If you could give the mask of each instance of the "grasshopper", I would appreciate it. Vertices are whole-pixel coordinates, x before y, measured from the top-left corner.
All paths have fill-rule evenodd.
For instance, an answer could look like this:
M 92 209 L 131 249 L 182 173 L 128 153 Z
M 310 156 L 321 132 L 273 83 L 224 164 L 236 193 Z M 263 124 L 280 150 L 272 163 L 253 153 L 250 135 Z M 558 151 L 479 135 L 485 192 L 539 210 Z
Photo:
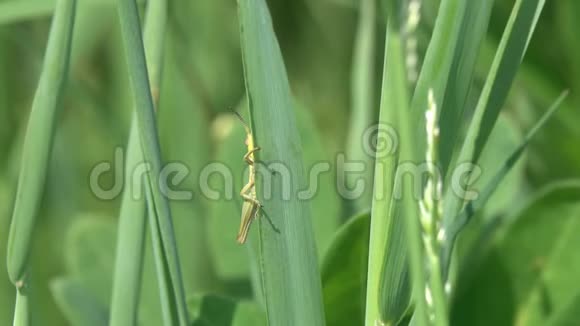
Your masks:
M 248 174 L 249 176 L 247 184 L 241 189 L 240 194 L 244 201 L 242 209 L 241 222 L 237 238 L 237 242 L 240 244 L 245 244 L 251 224 L 258 215 L 263 206 L 257 198 L 255 186 L 255 178 L 256 174 L 255 167 L 255 152 L 260 150 L 260 147 L 255 146 L 254 139 L 251 130 L 245 121 L 235 110 L 234 113 L 242 123 L 246 132 L 246 137 L 245 142 L 248 151 L 243 158 L 244 160 L 249 166 Z

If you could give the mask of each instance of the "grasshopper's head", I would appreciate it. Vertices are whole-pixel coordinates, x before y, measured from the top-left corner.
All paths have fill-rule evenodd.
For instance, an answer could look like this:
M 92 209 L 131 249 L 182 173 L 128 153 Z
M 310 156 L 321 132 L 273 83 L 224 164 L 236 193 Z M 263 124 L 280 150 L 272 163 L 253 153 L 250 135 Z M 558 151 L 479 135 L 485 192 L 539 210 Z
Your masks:
M 232 110 L 232 111 L 237 117 L 243 125 L 245 129 L 246 134 L 245 145 L 249 148 L 247 149 L 252 150 L 254 147 L 254 143 L 252 134 L 251 130 L 249 126 L 241 116 L 238 112 Z
M 249 150 L 251 150 L 255 148 L 255 147 L 252 134 L 248 132 L 245 140 L 245 144 Z

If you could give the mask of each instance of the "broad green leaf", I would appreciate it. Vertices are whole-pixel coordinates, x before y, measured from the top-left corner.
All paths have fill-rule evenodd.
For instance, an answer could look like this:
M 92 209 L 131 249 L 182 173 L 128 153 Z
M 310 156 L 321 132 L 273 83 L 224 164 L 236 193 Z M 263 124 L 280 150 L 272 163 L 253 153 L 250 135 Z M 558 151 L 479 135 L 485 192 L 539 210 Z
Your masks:
M 71 226 L 65 238 L 67 251 L 65 257 L 65 262 L 69 277 L 82 284 L 97 299 L 104 305 L 108 305 L 111 296 L 112 278 L 116 240 L 115 242 L 117 226 L 109 219 L 102 216 L 88 214 L 84 216 L 78 216 Z
M 303 144 L 303 160 L 306 173 L 307 183 L 310 188 L 304 193 L 308 192 L 310 199 L 312 215 L 312 222 L 314 234 L 316 242 L 317 254 L 320 261 L 328 248 L 338 227 L 341 216 L 341 206 L 342 202 L 336 190 L 336 167 L 332 160 L 337 158 L 331 156 L 322 142 L 322 136 L 314 122 L 313 117 L 309 110 L 300 103 L 295 103 L 295 108 L 298 131 L 301 139 L 305 140 Z M 307 190 L 302 187 L 301 190 Z M 366 185 L 370 188 L 370 184 Z
M 325 308 L 328 325 L 341 326 L 360 325 L 364 324 L 365 299 L 368 249 L 370 224 L 370 214 L 366 213 L 352 218 L 337 231 L 329 247 L 324 256 L 321 270 Z
M 201 100 L 204 108 L 209 112 L 225 112 L 238 100 L 243 89 L 242 71 L 236 5 L 235 1 L 177 1 L 172 4 L 171 16 L 176 38 L 177 58 L 183 72 L 188 76 L 187 83 L 190 91 L 197 98 Z
M 166 59 L 163 66 L 164 71 L 158 115 L 160 140 L 164 161 L 168 162 L 167 168 L 176 166 L 178 173 L 168 176 L 168 184 L 170 188 L 176 195 L 170 203 L 174 219 L 177 244 L 179 248 L 189 248 L 180 252 L 184 281 L 186 292 L 190 293 L 194 291 L 211 290 L 215 283 L 212 277 L 212 262 L 207 254 L 208 250 L 206 229 L 207 217 L 207 199 L 200 189 L 200 173 L 210 162 L 210 150 L 212 146 L 210 135 L 209 120 L 203 110 L 203 104 L 196 94 L 192 93 L 183 70 L 183 66 L 176 52 L 178 40 L 174 34 L 169 33 L 167 39 Z M 184 179 L 180 180 L 179 173 L 188 173 Z M 178 192 L 183 192 L 184 197 L 182 198 Z
M 478 265 L 470 265 L 460 276 L 453 308 L 454 323 L 461 324 L 468 322 L 472 325 L 543 325 L 560 314 L 577 300 L 579 293 L 575 278 L 580 272 L 580 262 L 576 249 L 580 243 L 577 235 L 580 231 L 580 182 L 572 180 L 555 184 L 543 190 L 520 212 L 514 218 L 514 222 L 503 232 L 501 237 L 496 237 L 485 259 Z
M 307 183 L 302 157 L 302 147 L 297 125 L 286 71 L 265 0 L 245 0 L 238 2 L 242 50 L 244 61 L 245 78 L 250 111 L 250 124 L 253 130 L 256 144 L 261 147 L 261 151 L 256 155 L 257 159 L 267 162 L 279 162 L 288 170 L 288 174 L 277 175 L 282 181 L 275 181 L 271 194 L 265 194 L 260 186 L 263 177 L 258 177 L 257 194 L 264 206 L 264 210 L 279 231 L 278 233 L 264 218 L 258 219 L 260 252 L 259 257 L 265 304 L 269 323 L 273 325 L 324 325 L 324 310 L 322 300 L 321 284 L 309 203 L 298 198 L 296 192 L 304 187 Z M 290 200 L 286 199 L 282 188 L 290 190 Z
M 254 326 L 267 325 L 265 313 L 253 302 L 249 301 L 238 301 L 228 298 L 210 294 L 204 295 L 200 294 L 188 298 L 188 304 L 189 310 L 193 318 L 193 326 Z
M 107 308 L 101 301 L 94 297 L 92 291 L 86 288 L 81 282 L 65 278 L 55 280 L 50 284 L 53 295 L 59 307 L 63 311 L 71 326 L 106 326 L 108 323 L 108 312 Z
M 166 43 L 166 52 L 163 64 L 163 79 L 161 83 L 161 89 L 158 118 L 159 124 L 160 142 L 162 146 L 163 158 L 168 162 L 183 163 L 188 169 L 188 174 L 185 180 L 171 189 L 193 191 L 193 201 L 196 205 L 203 206 L 204 198 L 199 192 L 199 173 L 208 163 L 212 142 L 208 117 L 204 109 L 202 101 L 196 94 L 192 93 L 182 64 L 179 60 L 178 36 L 169 28 Z

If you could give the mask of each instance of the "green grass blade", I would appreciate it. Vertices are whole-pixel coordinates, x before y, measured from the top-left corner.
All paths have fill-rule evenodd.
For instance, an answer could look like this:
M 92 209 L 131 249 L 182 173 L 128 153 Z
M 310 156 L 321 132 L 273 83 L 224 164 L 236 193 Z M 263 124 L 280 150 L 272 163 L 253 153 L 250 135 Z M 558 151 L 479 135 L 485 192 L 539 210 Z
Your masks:
M 382 323 L 396 323 L 402 316 L 409 305 L 410 295 L 410 289 L 408 285 L 407 248 L 404 237 L 399 236 L 404 233 L 404 219 L 396 217 L 396 211 L 391 207 L 394 187 L 394 173 L 396 168 L 397 156 L 393 148 L 377 148 L 375 167 L 374 190 L 371 218 L 367 282 L 365 324 L 369 326 L 373 326 Z M 393 25 L 388 26 L 386 36 L 384 65 L 379 126 L 394 127 L 398 125 L 397 114 L 409 107 L 406 86 L 406 75 L 400 35 L 395 31 Z M 396 134 L 392 135 L 385 130 L 378 130 L 378 137 L 389 137 L 394 146 L 398 146 L 398 139 Z
M 241 29 L 241 40 L 247 92 L 250 105 L 250 118 L 257 144 L 262 150 L 257 153 L 260 159 L 265 162 L 281 162 L 289 171 L 289 177 L 282 181 L 285 187 L 290 187 L 292 195 L 288 201 L 283 199 L 279 187 L 275 187 L 270 200 L 265 200 L 258 178 L 257 193 L 264 206 L 264 210 L 278 230 L 278 234 L 264 217 L 259 219 L 260 247 L 260 264 L 264 295 L 269 325 L 325 325 L 324 312 L 320 277 L 308 202 L 297 198 L 295 193 L 301 189 L 305 189 L 305 179 L 300 138 L 298 133 L 289 84 L 280 49 L 273 30 L 271 18 L 265 0 L 239 0 L 238 6 Z M 281 177 L 278 173 L 273 178 Z
M 469 222 L 472 217 L 482 209 L 511 169 L 517 162 L 531 141 L 537 133 L 549 120 L 561 106 L 569 92 L 564 92 L 552 105 L 544 114 L 541 118 L 526 135 L 522 142 L 507 159 L 499 171 L 496 172 L 491 180 L 485 187 L 476 200 L 469 203 L 453 221 L 451 225 L 445 227 L 448 231 L 448 239 L 443 249 L 442 258 L 442 266 L 447 267 L 450 261 L 454 243 L 459 233 Z
M 16 296 L 14 319 L 13 326 L 27 326 L 31 325 L 30 319 L 31 317 L 29 311 L 29 297 L 17 291 Z
M 133 182 L 133 172 L 143 160 L 143 154 L 140 146 L 137 119 L 134 113 L 127 148 L 127 160 L 125 168 L 125 188 L 120 210 L 117 250 L 114 275 L 110 322 L 110 326 L 133 325 L 137 324 L 137 313 L 139 302 L 143 265 L 146 218 L 145 203 L 144 199 L 137 200 L 133 198 L 134 192 L 142 187 L 141 181 L 136 186 Z M 144 35 L 144 43 L 147 59 L 149 76 L 154 105 L 157 105 L 161 76 L 162 54 L 164 46 L 164 36 L 166 21 L 166 2 L 163 0 L 149 1 L 145 20 Z M 157 277 L 164 278 L 162 273 Z M 164 311 L 169 309 L 165 307 Z
M 402 195 L 400 200 L 393 203 L 397 208 L 397 214 L 392 217 L 403 221 L 405 236 L 408 250 L 411 285 L 415 306 L 414 317 L 419 325 L 427 325 L 427 303 L 425 297 L 425 291 L 427 283 L 425 260 L 419 220 L 419 210 L 417 198 L 415 198 L 413 182 L 407 184 L 401 179 Z M 400 106 L 395 107 L 399 110 L 398 114 L 401 148 L 399 164 L 406 162 L 416 162 L 416 149 L 412 140 L 416 120 L 412 119 L 412 113 L 409 109 L 407 93 L 403 86 L 406 82 L 406 75 L 402 64 L 404 60 L 400 35 L 392 32 L 389 36 L 387 51 L 392 52 L 393 58 L 389 64 L 393 65 L 392 74 L 395 83 L 399 85 Z M 387 250 L 396 250 L 391 247 Z M 399 179 L 394 181 L 398 183 Z
M 352 161 L 365 162 L 365 173 L 362 177 L 358 174 L 347 174 L 347 181 L 348 189 L 353 189 L 359 179 L 365 182 L 365 190 L 360 198 L 354 202 L 354 211 L 361 211 L 370 208 L 372 197 L 371 185 L 373 180 L 372 168 L 374 161 L 361 145 L 364 133 L 374 120 L 375 106 L 374 82 L 375 70 L 375 29 L 376 25 L 375 16 L 375 0 L 362 0 L 360 4 L 359 24 L 355 41 L 352 70 L 352 83 L 351 87 L 352 97 L 352 103 L 347 150 L 348 160 Z
M 167 260 L 165 256 L 162 240 L 162 236 L 157 219 L 150 217 L 155 216 L 156 212 L 154 206 L 150 203 L 154 202 L 147 183 L 145 187 L 147 191 L 146 199 L 147 203 L 147 211 L 150 228 L 151 239 L 159 292 L 160 297 L 162 318 L 165 326 L 179 324 L 179 314 L 177 310 L 175 294 L 173 287 L 171 276 Z
M 466 108 L 468 95 L 472 87 L 472 83 L 478 56 L 481 45 L 486 33 L 488 26 L 494 1 L 490 0 L 483 0 L 481 1 L 467 1 L 467 8 L 464 16 L 458 41 L 456 48 L 447 86 L 444 97 L 439 120 L 441 133 L 439 151 L 441 168 L 444 175 L 451 161 L 458 135 L 459 135 L 461 122 Z
M 62 92 L 67 78 L 76 4 L 76 0 L 59 0 L 50 32 L 43 68 L 32 106 L 23 147 L 20 172 L 17 191 L 8 242 L 7 261 L 8 274 L 12 282 L 19 288 L 24 286 L 34 226 L 42 198 L 52 146 L 58 111 Z
M 514 80 L 536 26 L 539 16 L 545 4 L 545 0 L 519 0 L 514 6 L 514 10 L 505 31 L 489 75 L 474 117 L 470 130 L 477 130 L 477 136 L 473 156 L 473 161 L 477 162 L 483 148 L 494 126 L 500 111 L 507 97 L 510 87 Z M 483 116 L 478 119 L 478 109 L 483 111 Z
M 455 58 L 454 55 L 461 30 L 463 18 L 465 14 L 468 1 L 462 0 L 442 0 L 439 9 L 432 37 L 428 47 L 427 51 L 412 99 L 411 106 L 411 110 L 413 114 L 413 121 L 417 121 L 420 123 L 415 124 L 415 145 L 417 155 L 423 155 L 425 146 L 426 137 L 424 128 L 425 124 L 424 112 L 429 102 L 427 102 L 429 89 L 433 89 L 434 97 L 438 101 L 437 106 L 441 108 L 441 102 L 444 97 L 449 79 L 452 64 Z
M 137 126 L 133 123 L 127 148 L 127 163 L 125 169 L 126 182 L 128 186 L 124 191 L 119 218 L 119 227 L 117 239 L 116 257 L 113 284 L 113 290 L 111 302 L 111 310 L 110 325 L 134 325 L 137 317 L 137 311 L 140 293 L 144 251 L 146 217 L 144 200 L 137 200 L 133 199 L 131 180 L 134 163 L 142 160 L 142 154 L 140 150 Z
M 456 162 L 468 162 L 477 163 L 479 156 L 503 105 L 518 68 L 522 60 L 529 40 L 534 30 L 538 15 L 544 4 L 544 0 L 518 0 L 514 5 L 511 16 L 508 22 L 478 103 L 465 140 Z M 445 198 L 444 217 L 444 225 L 449 225 L 454 217 L 458 214 L 463 205 L 463 199 L 453 195 L 451 191 L 447 191 Z
M 424 123 L 413 124 L 413 130 L 406 130 L 411 127 L 410 121 L 424 121 L 423 113 L 427 106 L 428 90 L 433 88 L 436 99 L 442 99 L 447 86 L 448 77 L 452 66 L 453 57 L 467 3 L 466 1 L 450 0 L 444 0 L 440 6 L 438 17 L 432 39 L 417 84 L 411 105 L 411 115 L 404 108 L 409 107 L 405 100 L 392 108 L 401 113 L 399 129 L 408 133 L 404 139 L 412 139 L 411 134 L 415 135 L 413 143 L 407 146 L 403 161 L 408 161 L 419 162 L 424 152 L 425 138 Z M 416 319 L 420 324 L 426 321 L 423 290 L 426 279 L 423 271 L 421 242 L 416 211 L 416 203 L 411 194 L 406 194 L 403 203 L 402 211 L 392 210 L 391 214 L 395 213 L 400 217 L 405 215 L 405 222 L 393 215 L 392 222 L 398 229 L 390 231 L 395 235 L 400 235 L 398 243 L 402 244 L 406 243 L 410 244 L 410 257 L 412 269 L 412 277 L 418 302 Z M 371 225 L 371 244 L 369 262 L 369 274 L 367 298 L 367 325 L 375 322 L 372 318 L 373 304 L 372 284 L 377 281 L 372 274 L 376 268 L 376 259 L 373 247 L 373 239 L 385 239 L 388 221 L 377 222 L 377 228 L 373 231 L 374 225 Z M 385 266 L 385 276 L 389 273 L 399 278 L 399 282 L 404 280 L 405 263 L 399 263 L 398 271 L 390 270 L 396 266 Z M 389 211 L 389 204 L 379 204 L 385 217 Z M 407 229 L 406 236 L 411 238 L 405 239 L 401 234 L 403 226 Z M 388 284 L 394 289 L 401 289 L 400 283 Z M 404 59 L 398 61 L 400 66 L 404 67 Z M 383 227 L 382 232 L 377 229 L 381 223 Z M 385 302 L 395 302 L 393 297 Z M 380 179 L 375 178 L 375 182 L 381 182 Z M 387 247 L 387 252 L 394 249 Z M 395 55 L 400 55 L 397 49 Z M 416 216 L 415 220 L 409 216 Z M 377 218 L 372 218 L 374 223 Z M 389 282 L 386 277 L 384 281 Z
M 156 223 L 159 228 L 160 243 L 163 250 L 163 256 L 167 265 L 168 278 L 171 282 L 171 289 L 173 294 L 180 325 L 188 325 L 189 321 L 179 260 L 169 204 L 158 185 L 159 178 L 162 165 L 159 142 L 157 135 L 153 100 L 150 88 L 137 8 L 135 0 L 121 0 L 118 5 L 120 20 L 130 79 L 135 103 L 141 146 L 144 158 L 150 165 L 151 169 L 147 172 L 147 192 L 151 199 L 148 203 L 150 210 L 150 218 L 156 219 L 150 223 Z

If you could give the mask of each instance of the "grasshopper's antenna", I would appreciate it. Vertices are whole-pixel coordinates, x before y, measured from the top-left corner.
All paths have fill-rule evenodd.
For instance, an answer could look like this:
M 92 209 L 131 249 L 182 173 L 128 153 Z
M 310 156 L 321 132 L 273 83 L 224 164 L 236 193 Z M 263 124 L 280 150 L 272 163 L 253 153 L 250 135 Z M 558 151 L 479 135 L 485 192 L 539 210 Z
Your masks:
M 235 114 L 236 116 L 244 126 L 247 133 L 250 134 L 251 134 L 251 130 L 249 126 L 240 114 L 236 111 L 230 108 L 230 109 L 234 115 Z

